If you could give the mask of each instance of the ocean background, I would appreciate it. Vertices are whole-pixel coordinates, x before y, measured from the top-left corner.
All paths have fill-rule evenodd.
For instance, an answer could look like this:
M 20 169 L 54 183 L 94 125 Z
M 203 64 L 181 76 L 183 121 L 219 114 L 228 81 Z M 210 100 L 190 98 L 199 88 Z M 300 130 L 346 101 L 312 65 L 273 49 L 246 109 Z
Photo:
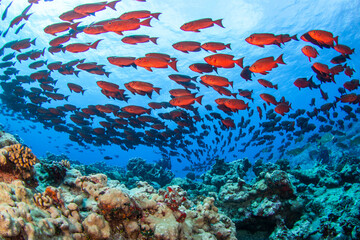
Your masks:
M 240 77 L 241 68 L 237 66 L 230 69 L 218 69 L 219 76 L 225 77 L 234 82 L 233 92 L 243 89 L 253 90 L 254 103 L 249 102 L 249 107 L 255 111 L 250 118 L 247 111 L 241 111 L 232 115 L 236 125 L 243 117 L 250 122 L 249 126 L 241 131 L 247 133 L 250 126 L 255 126 L 254 132 L 264 120 L 259 119 L 256 108 L 265 102 L 258 95 L 266 92 L 280 99 L 283 95 L 291 104 L 292 110 L 281 119 L 290 120 L 287 115 L 294 113 L 297 109 L 314 110 L 309 105 L 312 98 L 316 99 L 317 109 L 326 102 L 335 102 L 335 96 L 340 97 L 338 89 L 346 81 L 359 78 L 360 22 L 360 1 L 323 1 L 244 1 L 240 0 L 210 1 L 203 0 L 191 1 L 169 1 L 149 0 L 145 3 L 132 0 L 123 0 L 116 5 L 116 11 L 109 8 L 80 20 L 80 26 L 111 18 L 115 18 L 126 12 L 137 10 L 145 10 L 162 13 L 158 20 L 152 18 L 150 27 L 142 27 L 138 30 L 126 33 L 123 35 L 144 34 L 158 38 L 158 46 L 150 42 L 131 46 L 120 41 L 122 36 L 111 33 L 96 35 L 78 34 L 77 39 L 71 39 L 69 43 L 88 43 L 103 39 L 96 48 L 83 53 L 57 53 L 53 55 L 45 50 L 45 56 L 40 58 L 50 63 L 57 61 L 68 62 L 72 60 L 86 58 L 85 62 L 95 62 L 105 65 L 106 72 L 111 72 L 110 77 L 98 76 L 81 71 L 78 78 L 74 75 L 66 76 L 54 72 L 50 75 L 58 81 L 56 86 L 61 94 L 70 95 L 69 101 L 55 101 L 41 105 L 46 108 L 59 106 L 68 103 L 83 109 L 89 105 L 106 104 L 115 104 L 121 107 L 128 105 L 139 105 L 147 108 L 150 101 L 159 102 L 171 100 L 168 90 L 182 87 L 170 80 L 167 75 L 177 73 L 172 69 L 154 69 L 152 73 L 142 68 L 120 68 L 110 64 L 106 58 L 110 56 L 126 56 L 141 57 L 150 52 L 165 53 L 177 58 L 179 74 L 194 76 L 201 75 L 191 71 L 188 66 L 197 62 L 204 62 L 203 58 L 213 53 L 202 50 L 198 52 L 183 53 L 173 49 L 172 44 L 181 41 L 196 41 L 202 43 L 211 41 L 231 43 L 231 50 L 225 50 L 220 53 L 231 54 L 236 58 L 244 57 L 244 66 L 250 65 L 258 59 L 270 56 L 278 57 L 282 53 L 286 65 L 281 65 L 265 76 L 256 73 L 252 81 L 246 81 Z M 69 134 L 58 132 L 50 128 L 45 129 L 42 124 L 24 119 L 20 113 L 13 113 L 2 105 L 0 117 L 0 121 L 8 132 L 18 135 L 32 150 L 37 157 L 44 156 L 47 151 L 58 155 L 64 153 L 71 159 L 86 164 L 103 161 L 105 156 L 113 157 L 106 163 L 112 165 L 125 166 L 129 158 L 141 157 L 150 162 L 160 160 L 162 156 L 157 148 L 138 145 L 134 150 L 124 151 L 118 145 L 98 146 L 85 143 L 85 148 L 69 140 Z M 320 88 L 330 96 L 328 101 L 322 99 L 319 89 L 299 89 L 292 83 L 299 77 L 309 78 L 315 75 L 311 68 L 314 61 L 332 65 L 329 60 L 340 54 L 333 49 L 321 49 L 314 45 L 320 55 L 311 61 L 300 51 L 302 47 L 310 44 L 303 41 L 290 41 L 280 48 L 274 45 L 263 48 L 248 44 L 244 39 L 254 33 L 297 34 L 298 38 L 308 31 L 317 29 L 329 31 L 340 38 L 338 42 L 356 49 L 347 64 L 356 71 L 351 79 L 343 73 L 335 77 L 336 83 L 324 83 Z M 208 163 L 207 152 L 211 158 L 218 156 L 230 161 L 247 156 L 252 163 L 256 154 L 267 146 L 249 146 L 245 152 L 239 152 L 242 143 L 249 142 L 253 134 L 249 133 L 238 141 L 233 140 L 239 135 L 239 128 L 231 130 L 220 130 L 220 120 L 209 121 L 203 116 L 210 113 L 203 107 L 208 104 L 224 118 L 228 116 L 216 109 L 215 99 L 221 96 L 212 89 L 197 83 L 200 88 L 198 95 L 204 95 L 202 106 L 197 103 L 193 105 L 199 108 L 199 113 L 206 125 L 218 127 L 224 140 L 215 146 L 212 142 L 216 136 L 213 131 L 202 141 L 211 146 L 212 150 L 201 148 L 189 135 L 184 138 L 195 143 L 188 150 L 203 149 L 205 153 L 198 158 L 192 154 L 189 158 L 195 163 Z M 26 50 L 48 48 L 53 37 L 42 30 L 50 24 L 60 22 L 59 15 L 79 5 L 96 1 L 85 1 L 53 0 L 34 4 L 28 12 L 32 14 L 19 34 L 14 33 L 19 25 L 9 30 L 8 34 L 0 39 L 0 47 L 8 42 L 25 38 L 36 38 L 36 45 Z M 160 95 L 154 93 L 151 100 L 146 96 L 133 95 L 127 91 L 130 100 L 126 103 L 122 101 L 107 99 L 100 91 L 96 81 L 108 81 L 119 85 L 121 89 L 125 89 L 123 84 L 132 81 L 145 81 L 161 88 Z M 200 33 L 185 32 L 179 29 L 184 23 L 202 18 L 223 19 L 224 29 L 217 26 L 201 30 Z M 29 3 L 24 0 L 13 0 L 6 18 L 2 22 L 0 31 L 5 32 L 12 19 L 20 14 Z M 173 172 L 178 176 L 185 176 L 186 172 L 181 170 L 192 163 L 183 158 L 181 163 L 176 160 L 182 156 L 170 156 Z M 277 149 L 285 135 L 281 136 L 276 132 L 272 132 L 276 138 L 272 144 L 274 148 L 269 152 L 261 153 L 260 157 L 267 159 L 269 155 L 273 154 L 271 161 L 277 160 L 281 154 Z M 306 134 L 302 142 L 296 143 L 292 141 L 288 149 L 305 146 L 308 137 L 317 132 L 322 123 L 315 119 L 308 121 L 317 125 L 317 129 Z M 36 70 L 27 68 L 32 61 L 16 62 L 14 67 L 20 71 L 19 75 L 29 75 Z M 71 93 L 67 86 L 69 82 L 79 84 L 86 90 L 84 95 Z M 278 90 L 266 89 L 256 81 L 260 78 L 264 78 L 279 86 Z M 345 104 L 337 103 L 338 119 L 344 118 L 346 114 L 338 108 Z M 169 109 L 152 110 L 151 116 L 173 110 Z M 222 147 L 230 132 L 234 132 L 230 143 L 223 148 Z M 2 0 L 0 7 L 1 14 L 10 2 Z M 165 121 L 170 130 L 176 128 L 176 123 Z M 21 85 L 26 89 L 40 85 L 36 82 L 29 85 Z M 197 135 L 202 132 L 201 123 L 196 123 Z M 99 119 L 95 118 L 91 127 L 99 127 Z M 5 55 L 14 51 L 10 49 L 5 49 Z M 236 147 L 232 153 L 227 151 L 232 147 Z M 180 149 L 175 149 L 180 153 L 185 153 Z M 216 146 L 219 151 L 212 151 Z M 357 122 L 352 126 L 358 128 Z M 266 109 L 274 109 L 273 105 Z M 47 69 L 44 65 L 40 70 Z M 66 121 L 71 122 L 67 116 Z M 349 130 L 346 126 L 345 132 Z

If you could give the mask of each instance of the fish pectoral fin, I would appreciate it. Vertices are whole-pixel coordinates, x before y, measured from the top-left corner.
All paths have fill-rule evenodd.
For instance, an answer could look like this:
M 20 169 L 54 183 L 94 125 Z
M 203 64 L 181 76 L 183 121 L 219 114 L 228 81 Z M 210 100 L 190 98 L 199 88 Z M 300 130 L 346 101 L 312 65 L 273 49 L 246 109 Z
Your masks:
M 152 72 L 152 69 L 149 67 L 144 67 L 145 69 L 151 72 Z

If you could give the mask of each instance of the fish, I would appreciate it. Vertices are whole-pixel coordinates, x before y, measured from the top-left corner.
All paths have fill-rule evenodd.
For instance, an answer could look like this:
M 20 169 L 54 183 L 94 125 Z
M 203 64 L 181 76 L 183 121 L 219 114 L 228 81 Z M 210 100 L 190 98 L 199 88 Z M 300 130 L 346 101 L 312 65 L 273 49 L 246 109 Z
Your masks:
M 226 44 L 219 42 L 209 42 L 202 44 L 200 47 L 203 49 L 207 51 L 211 51 L 212 52 L 217 53 L 217 51 L 220 51 L 226 49 L 226 48 L 231 50 L 231 44 L 229 43 L 230 44 Z
M 172 45 L 174 49 L 175 49 L 184 53 L 195 52 L 199 52 L 201 49 L 201 43 L 193 41 L 181 41 L 183 42 L 178 42 Z
M 152 72 L 152 69 L 150 68 L 166 68 L 169 66 L 174 70 L 178 72 L 176 65 L 177 61 L 178 60 L 176 60 L 169 62 L 166 60 L 162 58 L 156 57 L 145 57 L 147 56 L 139 58 L 138 58 L 134 60 L 134 62 L 137 66 L 145 68 L 147 70 Z
M 8 10 L 11 5 L 13 1 L 11 1 L 5 9 L 2 15 L 1 20 L 4 21 L 6 19 Z
M 84 18 L 88 16 L 87 14 L 83 14 L 75 12 L 74 10 L 70 10 L 70 11 L 62 13 L 59 17 L 61 20 L 71 22 L 71 23 L 75 20 Z
M 269 57 L 263 58 L 258 60 L 249 67 L 249 70 L 254 73 L 259 73 L 263 75 L 265 75 L 269 73 L 272 69 L 278 67 L 278 64 L 285 64 L 282 57 L 283 57 L 283 54 L 282 54 L 275 60 L 274 61 L 274 57 Z
M 298 78 L 294 81 L 294 85 L 299 88 L 299 90 L 302 88 L 307 88 L 307 87 L 311 89 L 313 88 L 317 88 L 321 87 L 318 85 L 314 85 L 316 84 L 312 81 L 312 77 L 311 76 L 308 80 L 305 78 Z
M 334 47 L 335 50 L 343 55 L 343 56 L 347 56 L 353 54 L 355 50 L 355 48 L 351 49 L 351 48 L 345 45 L 340 44 L 336 44 Z
M 32 45 L 35 45 L 36 38 L 32 40 L 29 38 L 25 38 L 27 39 L 23 39 L 16 42 L 11 45 L 11 49 L 15 50 L 19 52 L 21 52 L 21 50 L 28 48 Z
M 281 35 L 276 35 L 269 33 L 256 33 L 252 34 L 244 40 L 247 42 L 247 43 L 264 48 L 264 45 L 276 45 L 279 47 L 281 47 L 281 43 L 283 43 L 281 37 Z
M 84 52 L 90 49 L 90 48 L 95 49 L 96 49 L 99 42 L 103 40 L 101 38 L 93 43 L 76 43 L 70 44 L 65 47 L 66 51 L 74 53 Z
M 269 94 L 263 93 L 264 94 L 260 94 L 260 96 L 269 106 L 270 104 L 270 103 L 276 106 L 276 105 L 280 104 L 276 101 L 275 97 Z
M 228 87 L 230 85 L 232 88 L 233 86 L 233 82 L 229 82 L 229 80 L 227 78 L 219 76 L 213 75 L 204 75 L 200 77 L 203 82 L 209 85 L 214 86 Z
M 157 45 L 157 41 L 158 37 L 150 37 L 147 35 L 130 35 L 132 36 L 127 36 L 121 39 L 122 42 L 129 44 L 136 45 L 138 43 L 145 43 L 150 41 Z
M 107 2 L 101 2 L 95 3 L 83 4 L 78 6 L 73 9 L 76 13 L 84 15 L 90 15 L 103 10 L 107 7 L 112 8 L 110 9 L 116 10 L 116 4 L 121 1 L 119 0 L 115 0 L 117 1 Z
M 62 32 L 66 31 L 70 29 L 76 30 L 77 26 L 81 23 L 80 22 L 72 24 L 70 23 L 64 22 L 60 22 L 62 23 L 56 23 L 49 25 L 48 26 L 44 28 L 44 32 L 51 35 L 56 36 L 56 34 Z
M 67 42 L 72 38 L 76 38 L 76 33 L 72 34 L 68 34 L 60 36 L 51 40 L 49 43 L 50 46 L 55 47 Z
M 79 93 L 81 92 L 83 96 L 85 91 L 80 85 L 79 85 L 72 83 L 68 83 L 67 85 L 70 90 L 70 92 L 75 91 L 73 92 Z
M 236 99 L 229 99 L 225 101 L 224 100 L 224 105 L 229 108 L 232 110 L 230 111 L 237 112 L 237 110 L 244 110 L 249 108 L 248 103 L 246 103 L 242 100 Z
M 26 23 L 24 23 L 16 29 L 15 34 L 17 35 L 24 27 Z
M 266 88 L 273 88 L 277 90 L 278 89 L 278 85 L 276 84 L 277 85 L 273 85 L 270 81 L 263 79 L 258 79 L 258 82 Z
M 202 29 L 211 27 L 215 24 L 223 28 L 225 27 L 222 24 L 222 19 L 214 20 L 213 20 L 210 18 L 205 18 L 203 19 L 196 20 L 183 24 L 180 28 L 181 30 L 186 31 L 196 32 L 200 32 L 199 28 L 200 29 Z
M 345 89 L 349 90 L 347 91 L 352 91 L 358 89 L 359 85 L 359 80 L 357 79 L 353 79 L 353 80 L 345 82 L 343 85 Z
M 277 114 L 278 113 L 283 116 L 290 111 L 291 108 L 292 110 L 291 105 L 291 104 L 284 103 L 281 103 L 277 104 L 274 110 Z
M 338 36 L 334 37 L 332 33 L 327 31 L 321 30 L 312 30 L 307 32 L 307 34 L 313 39 L 319 43 L 322 44 L 328 45 L 334 47 L 334 42 L 335 42 L 337 46 L 338 42 Z
M 236 65 L 235 64 L 243 68 L 243 61 L 244 57 L 236 60 L 232 59 L 234 58 L 234 56 L 227 54 L 216 54 L 205 57 L 204 59 L 207 63 L 215 67 L 220 68 L 232 68 Z
M 311 58 L 315 58 L 319 55 L 316 49 L 311 46 L 307 45 L 305 46 L 304 46 L 301 50 L 303 54 L 309 58 L 309 62 L 311 62 Z
M 112 64 L 119 67 L 124 67 L 133 66 L 135 68 L 137 67 L 135 63 L 134 62 L 136 58 L 134 57 L 119 57 L 111 56 L 113 57 L 108 57 L 107 60 Z
M 179 83 L 180 82 L 186 82 L 195 81 L 196 83 L 197 76 L 193 77 L 188 76 L 186 75 L 176 74 L 172 74 L 168 76 L 170 79 L 174 81 Z
M 188 95 L 184 96 L 176 97 L 170 100 L 169 103 L 174 106 L 184 107 L 189 105 L 194 104 L 195 101 L 199 103 L 201 105 L 202 100 L 203 96 L 203 95 L 196 97 L 195 98 L 195 94 L 191 95 Z
M 213 71 L 217 72 L 217 67 L 212 66 L 212 65 L 205 63 L 195 63 L 189 66 L 189 68 L 193 71 L 201 74 L 205 73 L 209 73 Z
M 130 18 L 132 19 L 125 20 L 117 19 L 110 21 L 109 21 L 103 25 L 103 28 L 108 31 L 110 32 L 114 32 L 120 35 L 122 35 L 124 31 L 130 31 L 139 29 L 142 25 L 143 26 L 151 27 L 150 23 L 152 18 L 144 19 L 146 20 L 140 21 L 141 20 L 134 18 Z
M 139 106 L 133 105 L 128 105 L 130 106 L 126 106 L 122 108 L 121 109 L 121 110 L 127 112 L 131 114 L 140 115 L 145 113 L 150 114 L 151 112 L 151 108 L 147 109 L 144 108 Z
M 152 17 L 158 20 L 159 20 L 159 15 L 162 13 L 151 13 L 150 11 L 144 10 L 137 10 L 139 11 L 134 11 L 123 13 L 119 18 L 119 19 L 126 20 L 134 18 L 140 19 L 144 18 L 148 18 Z

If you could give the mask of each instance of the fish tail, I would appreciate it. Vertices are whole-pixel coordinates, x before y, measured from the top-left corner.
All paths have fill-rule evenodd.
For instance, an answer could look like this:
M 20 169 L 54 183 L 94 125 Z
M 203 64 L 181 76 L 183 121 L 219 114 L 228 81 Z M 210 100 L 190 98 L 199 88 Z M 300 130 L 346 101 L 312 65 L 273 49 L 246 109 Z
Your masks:
M 196 101 L 201 105 L 202 105 L 201 100 L 202 102 L 203 95 L 200 96 L 195 98 Z
M 78 23 L 71 24 L 70 27 L 71 29 L 76 30 L 78 26 L 80 23 L 81 22 L 76 22 Z
M 98 40 L 91 45 L 90 48 L 96 49 L 98 44 L 102 39 L 100 39 Z
M 230 43 L 225 45 L 226 47 L 227 48 L 231 50 L 233 50 L 231 48 L 231 44 Z
M 112 73 L 110 72 L 104 72 L 104 73 L 109 79 L 109 75 Z
M 213 67 L 213 69 L 218 75 L 217 67 Z
M 150 108 L 145 111 L 149 114 L 151 113 L 151 108 Z
M 78 77 L 80 71 L 74 71 L 74 74 Z
M 278 89 L 278 84 L 277 84 L 275 85 L 274 86 L 274 87 L 277 91 Z
M 237 98 L 237 95 L 236 97 L 237 93 L 231 93 L 232 96 L 236 98 Z
M 230 83 L 229 81 L 229 85 L 233 88 L 233 81 L 231 81 Z
M 150 38 L 150 40 L 151 41 L 155 44 L 157 45 L 157 41 L 158 37 L 154 37 Z
M 30 14 L 24 16 L 24 19 L 26 20 L 30 19 L 28 18 L 34 13 L 30 13 Z
M 36 38 L 34 38 L 30 43 L 33 45 L 35 45 Z
M 242 68 L 243 68 L 243 61 L 244 57 L 241 58 L 237 60 L 235 60 L 235 63 Z
M 154 91 L 158 94 L 160 95 L 160 92 L 161 88 L 154 88 Z
M 107 3 L 107 6 L 114 10 L 116 10 L 116 8 L 115 7 L 118 2 L 120 2 L 120 0 L 118 0 L 111 2 Z
M 148 19 L 143 20 L 145 21 L 140 22 L 140 25 L 144 26 L 151 27 L 150 22 L 152 18 L 148 18 Z
M 290 38 L 294 40 L 299 41 L 297 37 L 297 34 L 294 35 L 290 37 Z
M 149 98 L 152 99 L 152 92 L 148 92 L 146 93 Z
M 177 60 L 170 62 L 167 64 L 173 69 L 178 72 L 176 64 L 177 62 Z
M 281 54 L 276 60 L 275 62 L 281 64 L 286 64 L 283 60 L 282 56 L 283 58 L 283 54 Z
M 54 88 L 53 90 L 56 94 L 57 92 L 59 89 L 60 88 Z
M 338 44 L 338 36 L 336 36 L 335 38 L 334 36 L 334 40 L 336 44 L 337 46 Z
M 159 20 L 159 15 L 162 13 L 152 13 L 151 16 L 158 20 Z
M 66 96 L 63 98 L 67 101 L 68 101 L 69 95 L 67 96 Z
M 197 80 L 197 76 L 193 77 L 192 76 L 191 80 L 197 82 L 196 78 Z
M 219 20 L 215 20 L 214 23 L 215 24 L 223 28 L 225 27 L 223 26 L 222 21 L 224 19 L 217 19 Z

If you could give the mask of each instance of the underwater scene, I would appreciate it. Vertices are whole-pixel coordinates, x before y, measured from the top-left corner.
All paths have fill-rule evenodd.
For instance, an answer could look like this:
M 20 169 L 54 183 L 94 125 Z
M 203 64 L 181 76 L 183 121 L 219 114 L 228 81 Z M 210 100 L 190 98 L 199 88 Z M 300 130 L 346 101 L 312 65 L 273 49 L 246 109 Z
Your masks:
M 109 1 L 87 0 L 0 0 L 0 240 L 57 239 L 95 240 L 99 239 L 222 240 L 360 239 L 360 128 L 358 117 L 360 113 L 359 71 L 360 27 L 360 0 L 318 1 L 223 0 L 168 1 L 154 0 L 123 0 Z

